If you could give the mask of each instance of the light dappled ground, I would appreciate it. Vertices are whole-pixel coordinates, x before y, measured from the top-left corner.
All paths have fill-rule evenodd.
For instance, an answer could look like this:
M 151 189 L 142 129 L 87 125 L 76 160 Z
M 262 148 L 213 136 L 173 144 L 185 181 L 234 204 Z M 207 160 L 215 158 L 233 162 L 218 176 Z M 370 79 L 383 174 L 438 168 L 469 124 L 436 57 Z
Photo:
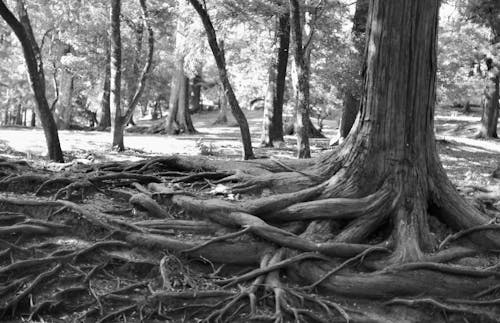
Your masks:
M 111 160 L 132 160 L 165 154 L 205 155 L 217 158 L 239 158 L 241 147 L 238 127 L 230 116 L 229 126 L 212 126 L 218 112 L 205 113 L 194 115 L 194 122 L 199 134 L 173 136 L 126 133 L 125 140 L 127 151 L 120 153 L 110 151 L 111 134 L 107 132 L 87 131 L 59 131 L 61 145 L 68 161 L 87 158 L 98 161 Z M 500 162 L 500 140 L 479 140 L 471 138 L 479 123 L 479 110 L 467 116 L 453 109 L 438 109 L 435 120 L 439 151 L 444 165 L 452 179 L 458 185 L 472 185 L 489 186 L 498 184 L 490 175 Z M 42 129 L 18 128 L 0 128 L 0 154 L 14 155 L 31 160 L 37 160 L 46 153 L 45 141 Z M 293 158 L 295 140 L 294 136 L 286 136 L 286 145 L 281 149 L 258 148 L 261 129 L 262 111 L 244 111 L 246 112 L 257 157 L 272 156 L 280 158 Z M 328 148 L 329 139 L 337 135 L 337 120 L 326 120 L 323 130 L 327 139 L 311 139 L 313 156 Z M 150 121 L 140 121 L 139 124 L 147 125 Z

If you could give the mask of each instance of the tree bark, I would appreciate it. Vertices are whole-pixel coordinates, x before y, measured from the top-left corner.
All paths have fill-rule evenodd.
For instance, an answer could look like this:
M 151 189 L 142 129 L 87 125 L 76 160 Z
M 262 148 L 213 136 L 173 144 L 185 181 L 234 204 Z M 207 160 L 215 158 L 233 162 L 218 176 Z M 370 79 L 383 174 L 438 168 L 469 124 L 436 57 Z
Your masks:
M 121 55 L 120 15 L 121 11 L 121 0 L 111 0 L 110 17 L 111 24 L 110 41 L 110 93 L 111 126 L 112 138 L 112 148 L 120 151 L 124 151 L 124 140 L 123 136 L 124 126 L 124 117 L 122 116 L 121 103 L 121 65 L 122 60 Z
M 45 79 L 41 54 L 38 46 L 34 38 L 27 12 L 22 1 L 18 0 L 18 11 L 20 20 L 17 20 L 10 10 L 6 6 L 3 1 L 0 1 L 0 15 L 12 29 L 21 43 L 25 59 L 32 88 L 35 96 L 37 110 L 43 128 L 48 150 L 48 158 L 57 162 L 64 162 L 63 154 L 61 149 L 56 125 L 48 104 L 46 96 Z
M 103 91 L 101 99 L 101 105 L 100 118 L 99 122 L 98 129 L 102 131 L 111 126 L 110 98 L 110 79 L 111 75 L 110 68 L 111 61 L 110 52 L 109 46 L 107 46 L 106 53 L 106 65 L 103 84 Z
M 240 107 L 229 80 L 227 73 L 224 51 L 219 46 L 214 28 L 207 11 L 198 0 L 189 0 L 189 1 L 200 17 L 206 31 L 209 44 L 216 62 L 219 74 L 220 80 L 222 84 L 233 115 L 239 125 L 242 139 L 243 151 L 243 159 L 253 159 L 254 157 L 249 129 L 247 120 L 243 112 Z
M 298 0 L 290 0 L 290 21 L 292 38 L 294 66 L 295 76 L 297 85 L 294 93 L 296 114 L 295 127 L 295 131 L 297 138 L 297 158 L 310 158 L 310 148 L 308 135 L 310 122 L 309 115 L 309 80 L 310 70 L 305 58 L 305 53 L 302 41 L 301 7 Z
M 276 33 L 276 42 L 279 43 L 272 58 L 269 68 L 269 78 L 266 96 L 264 106 L 264 113 L 262 127 L 261 145 L 265 147 L 271 147 L 275 144 L 284 141 L 283 136 L 283 112 L 284 94 L 286 82 L 286 74 L 288 59 L 288 53 L 290 37 L 290 25 L 289 12 L 279 16 L 277 20 Z

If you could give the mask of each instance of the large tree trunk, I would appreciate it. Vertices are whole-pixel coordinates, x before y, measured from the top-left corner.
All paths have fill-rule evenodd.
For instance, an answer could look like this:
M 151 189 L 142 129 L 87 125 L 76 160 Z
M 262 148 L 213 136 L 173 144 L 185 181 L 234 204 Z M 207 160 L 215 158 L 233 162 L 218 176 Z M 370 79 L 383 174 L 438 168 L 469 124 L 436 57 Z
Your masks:
M 274 55 L 271 59 L 271 63 L 269 67 L 269 77 L 267 91 L 264 104 L 264 113 L 262 127 L 261 146 L 270 147 L 276 144 L 284 141 L 283 136 L 283 108 L 284 94 L 286 82 L 286 74 L 288 59 L 288 55 L 290 35 L 290 25 L 289 12 L 279 16 L 277 21 L 275 41 L 278 43 Z
M 111 75 L 110 68 L 111 61 L 109 45 L 106 50 L 106 64 L 103 85 L 103 90 L 101 100 L 100 118 L 99 122 L 98 129 L 102 131 L 111 126 L 110 98 L 110 79 Z
M 45 136 L 48 150 L 48 157 L 52 160 L 58 162 L 63 162 L 64 160 L 59 140 L 56 124 L 50 110 L 46 96 L 45 79 L 41 54 L 38 46 L 34 37 L 26 10 L 22 1 L 18 0 L 18 11 L 20 19 L 19 22 L 9 9 L 5 5 L 3 1 L 0 1 L 0 14 L 2 17 L 12 29 L 21 43 L 23 50 L 28 72 L 36 102 L 37 111 L 41 121 Z
M 180 56 L 178 59 L 176 65 L 176 70 L 172 84 L 170 93 L 169 108 L 169 114 L 167 118 L 165 130 L 167 134 L 190 133 L 196 133 L 189 111 L 189 79 L 184 72 L 184 57 Z
M 310 158 L 310 149 L 308 133 L 310 124 L 309 111 L 309 82 L 310 70 L 308 65 L 306 59 L 302 42 L 302 27 L 301 8 L 298 0 L 290 0 L 290 23 L 291 27 L 294 69 L 292 71 L 296 74 L 293 78 L 295 79 L 296 85 L 294 93 L 296 119 L 295 120 L 295 131 L 297 138 L 297 158 Z
M 348 135 L 355 121 L 358 114 L 360 101 L 360 94 L 355 85 L 358 80 L 354 80 L 351 85 L 345 86 L 342 112 L 339 125 L 339 133 L 336 142 L 342 142 Z M 366 30 L 366 26 L 369 2 L 368 0 L 357 0 L 353 22 L 352 33 L 355 51 L 350 54 L 354 57 L 359 57 L 363 54 L 365 41 L 363 36 Z M 355 73 L 361 77 L 361 73 Z
M 111 46 L 110 49 L 110 99 L 111 121 L 111 132 L 113 137 L 112 142 L 112 148 L 120 151 L 124 151 L 124 140 L 123 136 L 124 126 L 124 119 L 122 115 L 121 102 L 121 46 L 120 23 L 121 0 L 111 0 L 110 17 L 111 24 L 110 41 Z
M 219 76 L 229 103 L 232 113 L 240 128 L 243 150 L 243 159 L 253 159 L 254 157 L 249 129 L 247 120 L 243 112 L 240 107 L 229 80 L 226 65 L 224 51 L 219 46 L 214 28 L 207 11 L 198 0 L 188 0 L 197 12 L 201 19 L 207 34 L 208 41 L 218 68 Z

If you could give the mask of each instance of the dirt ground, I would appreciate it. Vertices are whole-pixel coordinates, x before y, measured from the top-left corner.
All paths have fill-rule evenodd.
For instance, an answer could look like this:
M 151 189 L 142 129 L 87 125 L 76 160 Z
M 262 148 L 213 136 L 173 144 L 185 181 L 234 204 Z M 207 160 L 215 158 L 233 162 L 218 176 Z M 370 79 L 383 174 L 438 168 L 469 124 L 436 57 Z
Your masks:
M 133 161 L 150 157 L 173 154 L 192 155 L 203 155 L 223 159 L 239 159 L 241 144 L 239 134 L 239 129 L 230 115 L 228 126 L 212 126 L 218 112 L 206 112 L 192 116 L 198 133 L 193 135 L 183 135 L 173 136 L 140 134 L 132 132 L 125 134 L 126 151 L 122 153 L 110 151 L 111 134 L 107 132 L 87 131 L 59 131 L 61 146 L 67 161 L 70 162 L 75 159 L 86 159 L 98 162 L 118 160 L 128 160 Z M 500 162 L 500 140 L 471 139 L 479 124 L 480 118 L 478 107 L 470 115 L 464 115 L 456 109 L 448 108 L 439 108 L 435 119 L 435 127 L 441 159 L 450 176 L 457 185 L 470 185 L 487 186 L 498 184 L 490 176 Z M 42 129 L 18 128 L 0 128 L 0 156 L 15 156 L 28 160 L 38 161 L 47 153 Z M 259 148 L 262 111 L 245 111 L 248 119 L 252 141 L 256 155 L 260 157 L 293 158 L 295 140 L 293 136 L 285 136 L 286 146 L 280 149 Z M 337 135 L 338 113 L 329 120 L 324 120 L 324 129 L 325 139 L 311 139 L 312 155 L 316 156 L 328 148 L 329 140 Z M 139 119 L 138 126 L 147 126 L 151 121 Z

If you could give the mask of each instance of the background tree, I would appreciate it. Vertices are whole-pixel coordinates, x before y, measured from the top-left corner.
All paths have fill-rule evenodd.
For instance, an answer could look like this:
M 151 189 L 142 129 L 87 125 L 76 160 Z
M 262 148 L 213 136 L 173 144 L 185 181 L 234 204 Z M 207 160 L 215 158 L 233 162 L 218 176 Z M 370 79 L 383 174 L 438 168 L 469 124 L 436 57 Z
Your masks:
M 295 112 L 296 118 L 294 127 L 297 138 L 297 154 L 298 158 L 310 158 L 309 131 L 310 126 L 309 111 L 309 88 L 310 66 L 307 59 L 310 55 L 307 41 L 305 47 L 302 40 L 303 35 L 302 24 L 302 12 L 300 4 L 298 0 L 290 0 L 290 28 L 292 36 L 292 50 L 296 83 L 296 87 L 294 95 L 295 101 Z
M 135 89 L 135 93 L 131 98 L 123 114 L 120 105 L 121 71 L 118 70 L 121 68 L 121 48 L 120 25 L 120 10 L 121 6 L 120 2 L 112 2 L 111 11 L 111 93 L 110 100 L 112 104 L 111 111 L 115 111 L 115 115 L 112 119 L 112 126 L 113 140 L 112 147 L 120 151 L 124 150 L 124 144 L 123 140 L 125 127 L 131 119 L 135 109 L 144 90 L 147 77 L 152 65 L 154 45 L 154 36 L 153 31 L 149 23 L 148 12 L 145 0 L 140 0 L 141 11 L 143 22 L 147 31 L 148 37 L 148 53 L 144 67 L 137 81 L 138 83 Z
M 18 8 L 19 20 L 17 20 L 10 10 L 6 6 L 3 1 L 0 1 L 0 14 L 4 20 L 12 29 L 21 43 L 25 57 L 25 61 L 27 66 L 32 87 L 37 105 L 37 110 L 43 127 L 48 149 L 48 157 L 52 160 L 58 162 L 63 162 L 64 160 L 59 141 L 56 124 L 50 111 L 45 92 L 45 79 L 41 54 L 33 34 L 30 23 L 29 18 L 22 1 L 18 0 L 17 5 Z
M 111 130 L 113 138 L 112 143 L 113 150 L 124 151 L 123 128 L 125 125 L 123 121 L 120 98 L 121 98 L 121 64 L 122 66 L 121 49 L 120 20 L 121 4 L 121 0 L 112 0 L 111 4 L 110 13 L 111 28 L 110 37 L 110 67 L 110 99 L 111 121 Z
M 348 135 L 354 123 L 359 110 L 360 98 L 360 84 L 361 65 L 365 44 L 365 38 L 364 36 L 366 28 L 369 0 L 358 0 L 356 3 L 355 12 L 353 18 L 352 36 L 354 45 L 353 47 L 352 54 L 358 64 L 354 65 L 353 78 L 351 82 L 345 86 L 341 116 L 340 121 L 338 138 L 336 138 L 336 142 L 342 142 Z
M 175 50 L 176 56 L 175 73 L 171 83 L 171 87 L 169 103 L 169 114 L 166 120 L 166 128 L 165 130 L 167 134 L 184 133 L 196 133 L 189 110 L 190 96 L 190 83 L 189 79 L 186 75 L 184 67 L 187 48 L 186 47 L 192 45 L 186 39 L 186 34 L 187 26 L 191 23 L 186 16 L 186 7 L 182 1 L 178 1 L 178 14 L 176 31 Z
M 484 91 L 482 102 L 482 106 L 483 112 L 481 120 L 481 126 L 476 136 L 478 138 L 497 138 L 499 99 L 500 60 L 498 59 L 497 48 L 500 43 L 500 2 L 493 0 L 471 0 L 468 8 L 471 19 L 479 22 L 489 27 L 492 33 L 491 41 L 491 51 L 483 53 L 486 66 L 486 74 L 485 78 L 486 84 Z
M 288 55 L 290 35 L 290 25 L 289 10 L 277 14 L 276 20 L 274 52 L 269 67 L 269 77 L 265 99 L 262 131 L 261 140 L 261 146 L 270 147 L 284 141 L 283 136 L 283 107 L 286 82 L 285 83 L 288 61 Z
M 204 26 L 207 36 L 209 45 L 215 59 L 222 85 L 233 115 L 238 123 L 240 129 L 243 148 L 243 159 L 253 159 L 254 157 L 248 123 L 244 114 L 243 114 L 228 78 L 224 53 L 219 46 L 214 28 L 211 21 L 206 8 L 202 6 L 202 4 L 196 0 L 189 0 L 189 1 L 200 17 Z

